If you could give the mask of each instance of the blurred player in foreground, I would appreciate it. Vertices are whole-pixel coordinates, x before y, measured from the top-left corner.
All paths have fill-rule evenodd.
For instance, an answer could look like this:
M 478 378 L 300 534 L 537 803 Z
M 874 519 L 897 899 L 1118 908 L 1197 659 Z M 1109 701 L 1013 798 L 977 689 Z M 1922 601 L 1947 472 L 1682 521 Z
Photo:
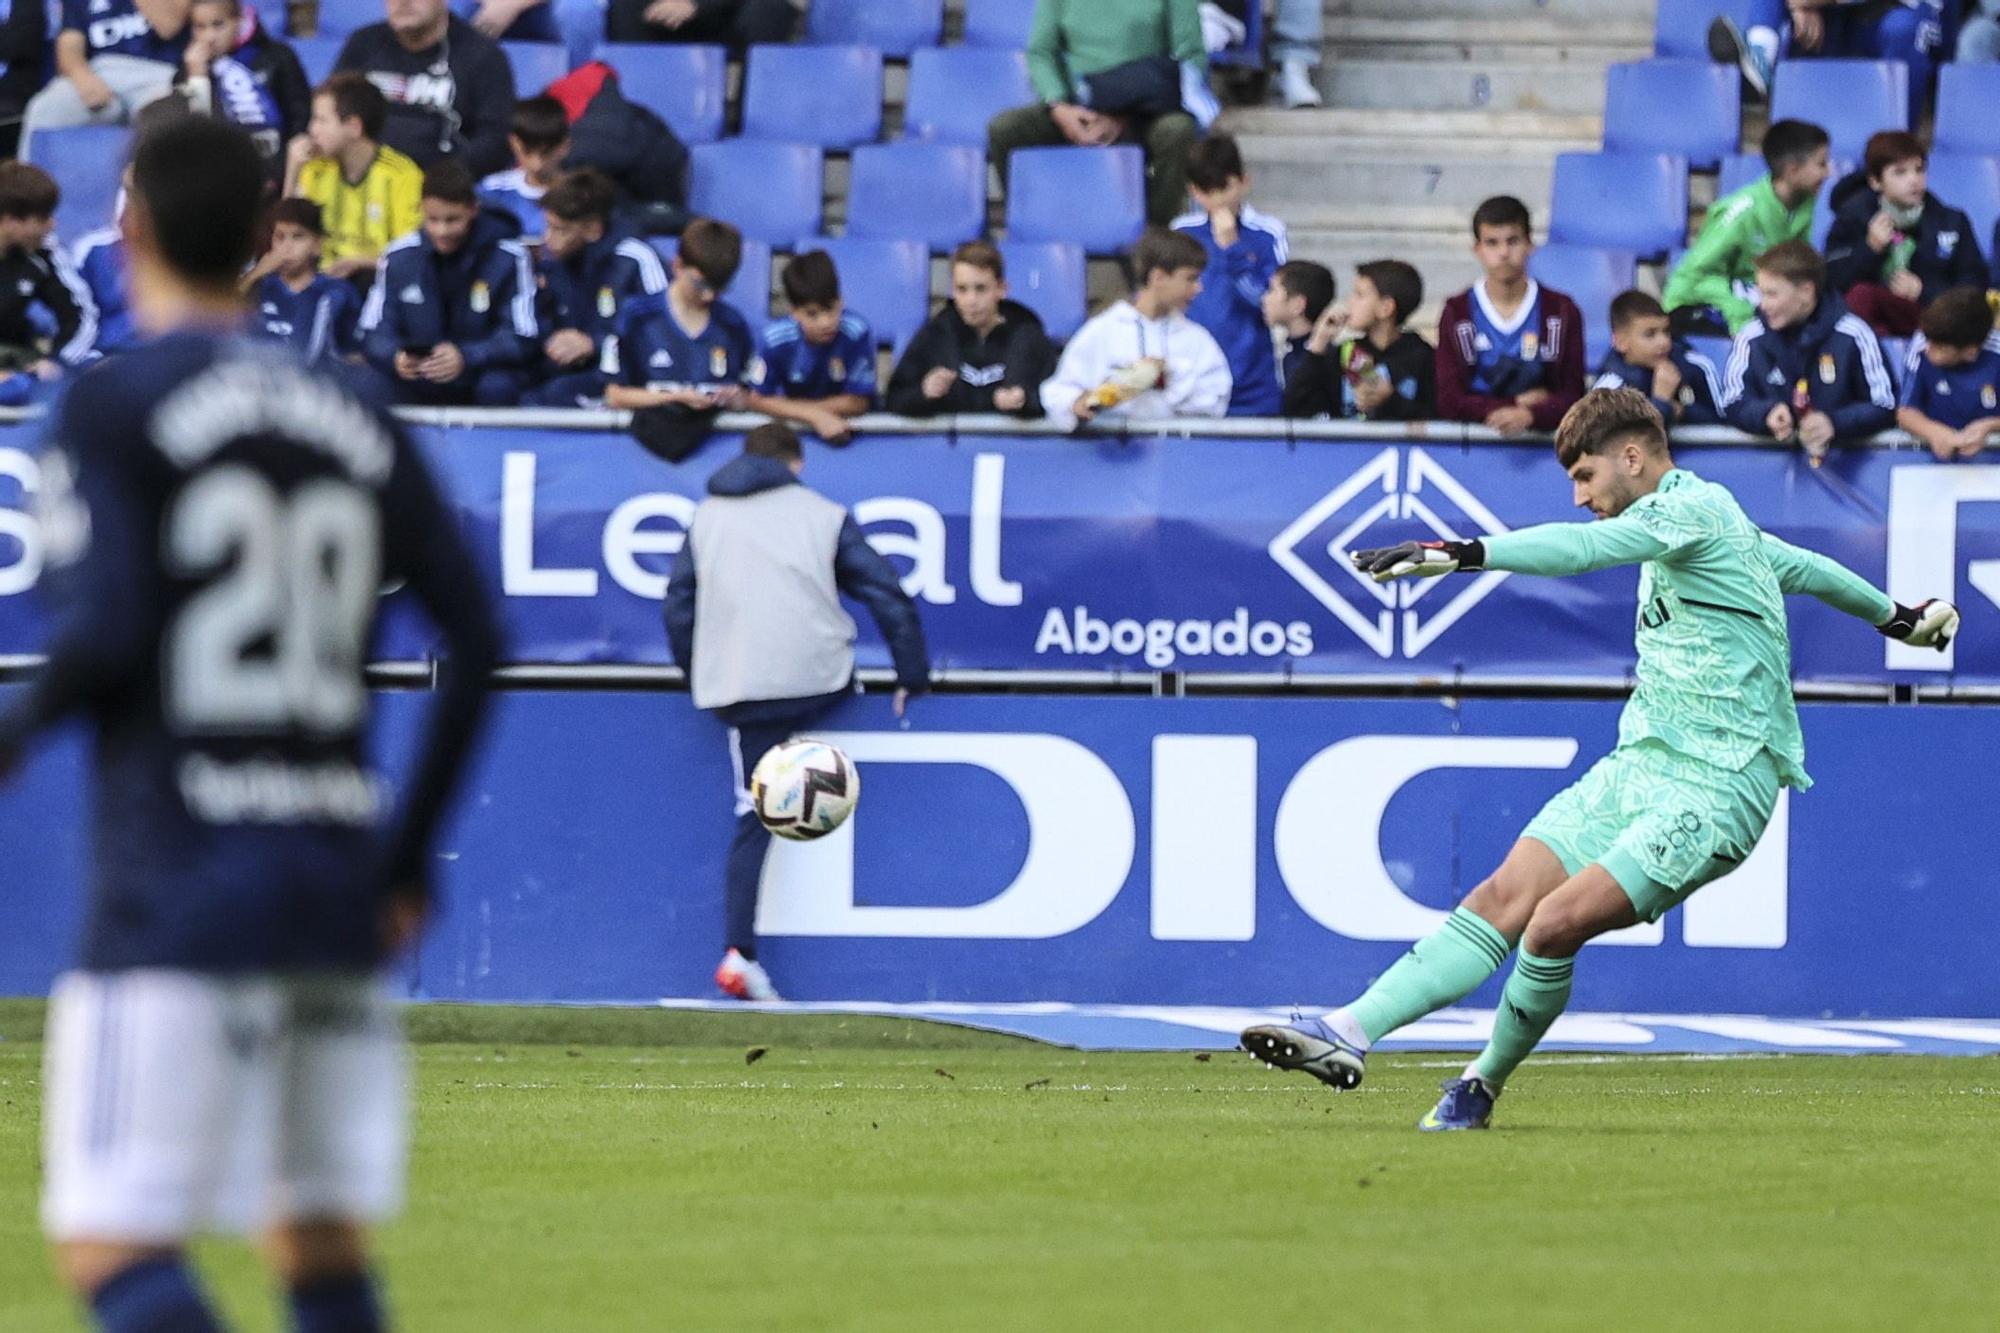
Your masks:
M 252 340 L 237 283 L 249 260 L 265 167 L 242 130 L 213 119 L 177 119 L 139 137 L 124 220 L 137 318 L 154 341 L 81 377 L 56 411 L 43 461 L 41 513 L 55 630 L 45 668 L 0 721 L 0 774 L 15 765 L 32 733 L 79 714 L 95 728 L 94 878 L 79 967 L 57 980 L 48 1017 L 43 1219 L 63 1274 L 108 1333 L 219 1328 L 185 1259 L 184 1245 L 200 1231 L 260 1232 L 290 1296 L 293 1328 L 363 1333 L 385 1326 L 367 1266 L 362 1225 L 392 1212 L 401 1195 L 408 1126 L 406 1060 L 397 1017 L 378 969 L 413 938 L 427 909 L 427 848 L 477 724 L 498 639 L 476 575 L 415 449 L 390 419 L 277 344 Z M 450 664 L 421 754 L 393 817 L 362 753 L 369 708 L 363 670 L 383 581 L 405 579 L 449 641 Z
M 1497 869 L 1448 918 L 1353 1002 L 1324 1016 L 1246 1029 L 1241 1044 L 1253 1056 L 1345 1089 L 1357 1086 L 1372 1042 L 1471 993 L 1521 948 L 1487 1045 L 1420 1124 L 1425 1131 L 1485 1128 L 1502 1087 L 1569 1002 L 1575 955 L 1591 938 L 1660 916 L 1749 856 L 1773 811 L 1780 786 L 1809 787 L 1791 677 L 1784 594 L 1809 594 L 1907 644 L 1945 649 L 1958 626 L 1959 614 L 1946 602 L 1903 607 L 1831 559 L 1786 544 L 1754 527 L 1727 490 L 1674 465 L 1660 414 L 1641 391 L 1623 388 L 1592 391 L 1566 414 L 1556 434 L 1556 454 L 1573 482 L 1575 502 L 1600 522 L 1544 524 L 1475 541 L 1416 542 L 1352 553 L 1355 565 L 1378 581 L 1484 570 L 1563 576 L 1640 563 L 1636 688 L 1621 717 L 1618 746 L 1542 809 Z

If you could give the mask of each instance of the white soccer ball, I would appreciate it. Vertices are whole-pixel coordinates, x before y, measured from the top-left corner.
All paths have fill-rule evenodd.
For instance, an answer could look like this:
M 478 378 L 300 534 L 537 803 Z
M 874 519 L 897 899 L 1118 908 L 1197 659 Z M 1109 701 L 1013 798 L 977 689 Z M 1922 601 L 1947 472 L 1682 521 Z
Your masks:
M 825 742 L 801 738 L 772 747 L 757 763 L 749 785 L 754 810 L 765 827 L 776 836 L 797 841 L 815 840 L 837 830 L 851 815 L 859 798 L 860 784 L 857 768 L 841 750 Z

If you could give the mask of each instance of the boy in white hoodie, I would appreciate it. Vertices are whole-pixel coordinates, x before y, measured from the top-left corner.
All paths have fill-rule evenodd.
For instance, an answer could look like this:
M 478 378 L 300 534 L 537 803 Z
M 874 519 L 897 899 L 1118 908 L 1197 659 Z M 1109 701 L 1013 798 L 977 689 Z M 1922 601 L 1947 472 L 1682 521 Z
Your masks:
M 1200 242 L 1185 234 L 1156 228 L 1147 231 L 1135 248 L 1131 260 L 1136 289 L 1131 301 L 1120 301 L 1089 320 L 1067 344 L 1053 377 L 1040 387 L 1041 400 L 1048 418 L 1068 430 L 1105 414 L 1128 420 L 1224 416 L 1230 400 L 1233 382 L 1225 355 L 1210 333 L 1186 317 L 1187 306 L 1199 292 L 1207 256 Z

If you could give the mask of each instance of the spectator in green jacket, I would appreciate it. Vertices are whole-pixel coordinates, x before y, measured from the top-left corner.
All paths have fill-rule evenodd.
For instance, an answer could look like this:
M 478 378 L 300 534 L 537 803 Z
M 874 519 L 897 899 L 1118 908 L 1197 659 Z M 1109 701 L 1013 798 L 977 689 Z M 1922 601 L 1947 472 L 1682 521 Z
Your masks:
M 1148 161 L 1147 219 L 1154 225 L 1168 225 L 1187 206 L 1185 159 L 1200 130 L 1195 119 L 1180 108 L 1149 116 L 1109 114 L 1082 104 L 1077 81 L 1159 57 L 1206 67 L 1198 0 L 1037 0 L 1027 56 L 1038 103 L 1000 113 L 989 125 L 989 156 L 1005 183 L 1010 153 L 1019 148 L 1065 145 L 1093 146 L 1124 142 L 1143 145 Z
M 1716 201 L 1709 211 L 1697 239 L 1668 278 L 1662 301 L 1669 313 L 1673 331 L 1678 335 L 1733 334 L 1756 315 L 1756 258 L 1779 243 L 1795 240 L 1809 241 L 1817 192 L 1830 175 L 1828 134 L 1821 127 L 1794 119 L 1772 123 L 1761 143 L 1768 174 Z

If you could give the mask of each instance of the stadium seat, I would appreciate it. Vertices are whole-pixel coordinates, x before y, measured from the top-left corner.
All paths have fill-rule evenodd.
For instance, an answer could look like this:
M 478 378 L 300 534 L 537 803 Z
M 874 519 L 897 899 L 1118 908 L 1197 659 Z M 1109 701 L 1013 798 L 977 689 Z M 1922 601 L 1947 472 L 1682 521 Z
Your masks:
M 1118 252 L 1135 242 L 1145 227 L 1144 154 L 1135 146 L 1062 147 L 1019 149 L 1012 154 L 1006 218 L 1010 240 L 1071 241 L 1098 255 Z
M 1768 168 L 1761 155 L 1754 153 L 1737 153 L 1724 156 L 1720 164 L 1717 185 L 1717 198 L 1737 190 L 1766 174 Z
M 1564 153 L 1557 156 L 1549 236 L 1551 241 L 1627 250 L 1645 259 L 1658 258 L 1683 241 L 1688 221 L 1687 159 L 1666 153 L 1597 153 Z
M 848 46 L 799 47 L 762 45 L 749 49 L 743 100 L 743 137 L 809 143 L 828 150 L 845 150 L 880 137 L 883 88 L 881 53 L 871 48 Z
M 30 161 L 48 171 L 60 189 L 60 199 L 55 213 L 56 235 L 64 243 L 72 242 L 87 232 L 111 225 L 131 137 L 130 129 L 119 125 L 41 130 L 32 137 Z
M 499 43 L 514 73 L 517 96 L 524 98 L 539 94 L 568 73 L 570 68 L 567 50 L 564 46 L 554 43 L 504 41 Z
M 963 45 L 973 47 L 1022 50 L 1027 47 L 1032 27 L 1035 0 L 964 0 Z
M 924 245 L 914 241 L 811 237 L 799 240 L 794 248 L 799 253 L 814 249 L 827 251 L 839 272 L 842 297 L 847 308 L 866 317 L 878 341 L 902 349 L 929 317 L 930 256 Z
M 1686 156 L 1696 170 L 1713 170 L 1723 156 L 1737 151 L 1741 134 L 1741 78 L 1736 69 L 1702 60 L 1652 60 L 1610 66 L 1608 71 L 1603 141 L 1607 150 L 1674 153 Z
M 1655 55 L 1663 58 L 1708 60 L 1706 33 L 1711 21 L 1720 14 L 1736 19 L 1740 27 L 1747 24 L 1756 7 L 1756 0 L 1658 0 L 1655 28 Z
M 690 146 L 717 141 L 723 137 L 726 102 L 726 49 L 720 46 L 606 43 L 600 46 L 596 57 L 618 73 L 621 90 L 628 99 L 657 113 L 683 142 Z
M 1935 152 L 1929 159 L 1928 174 L 1930 191 L 1946 203 L 1967 213 L 1973 224 L 1974 236 L 1961 239 L 1960 243 L 1976 243 L 1989 265 L 1993 258 L 1988 252 L 1996 220 L 2000 215 L 2000 157 L 1957 153 Z
M 942 36 L 943 0 L 812 0 L 806 21 L 805 42 L 817 45 L 852 45 L 872 47 L 893 58 L 908 58 L 916 49 L 937 46 Z
M 1081 247 L 1068 243 L 1008 241 L 1000 244 L 1010 296 L 1036 313 L 1042 320 L 1050 337 L 1059 341 L 1068 339 L 1084 322 L 1087 312 L 1086 259 Z
M 746 238 L 743 242 L 741 259 L 737 275 L 723 294 L 725 300 L 749 321 L 753 333 L 759 333 L 771 317 L 771 273 L 772 247 L 765 242 Z M 678 237 L 654 236 L 647 238 L 648 242 L 670 265 L 678 250 Z
M 915 240 L 934 250 L 945 250 L 984 233 L 987 213 L 987 169 L 984 154 L 974 147 L 955 144 L 902 143 L 862 146 L 854 151 L 848 198 L 847 235 L 860 238 Z
M 297 56 L 306 75 L 309 85 L 316 88 L 325 81 L 332 72 L 340 51 L 346 41 L 345 37 L 317 36 L 286 39 Z
M 905 114 L 905 136 L 912 138 L 983 146 L 987 143 L 988 122 L 1002 111 L 1036 102 L 1023 52 L 958 48 L 918 50 L 911 56 Z
M 1898 62 L 1837 59 L 1785 60 L 1774 74 L 1770 119 L 1798 119 L 1822 126 L 1830 135 L 1834 157 L 1859 158 L 1870 135 L 1885 129 L 1908 129 L 1908 67 Z
M 1608 308 L 1615 297 L 1635 286 L 1637 264 L 1631 252 L 1586 246 L 1551 243 L 1535 250 L 1528 263 L 1529 274 L 1538 282 L 1572 297 L 1582 312 L 1585 324 L 1587 365 L 1593 372 L 1602 362 L 1612 343 Z
M 728 220 L 750 237 L 776 244 L 789 243 L 794 237 L 818 233 L 823 212 L 822 154 L 815 145 L 748 140 L 730 140 L 693 147 L 689 207 L 695 214 Z
M 1976 154 L 2000 154 L 2000 117 L 1993 113 L 2000 104 L 2000 64 L 1952 64 L 1939 67 L 1933 151 Z
M 316 33 L 321 38 L 333 37 L 342 38 L 361 28 L 385 22 L 385 12 L 382 0 L 319 0 Z

